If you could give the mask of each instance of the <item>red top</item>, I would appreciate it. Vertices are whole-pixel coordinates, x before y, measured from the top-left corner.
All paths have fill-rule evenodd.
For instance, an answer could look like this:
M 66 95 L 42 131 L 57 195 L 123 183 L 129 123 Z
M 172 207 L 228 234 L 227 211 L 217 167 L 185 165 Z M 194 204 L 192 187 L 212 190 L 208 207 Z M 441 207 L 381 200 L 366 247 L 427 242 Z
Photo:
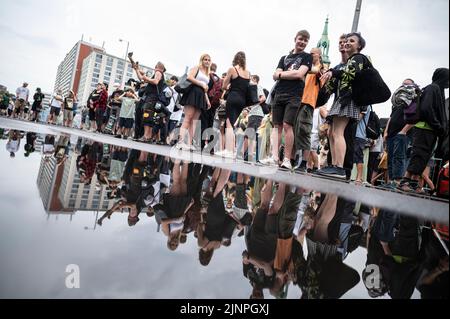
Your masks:
M 100 109 L 103 111 L 105 111 L 107 106 L 108 94 L 106 90 L 103 90 L 100 92 L 100 96 L 98 100 L 93 102 L 93 105 L 95 110 Z

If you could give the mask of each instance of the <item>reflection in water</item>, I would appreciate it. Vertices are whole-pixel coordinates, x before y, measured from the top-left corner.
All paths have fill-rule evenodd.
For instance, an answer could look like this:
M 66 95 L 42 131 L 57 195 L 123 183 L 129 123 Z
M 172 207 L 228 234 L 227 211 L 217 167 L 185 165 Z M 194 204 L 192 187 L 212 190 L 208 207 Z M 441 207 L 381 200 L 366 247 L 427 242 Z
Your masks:
M 287 298 L 289 287 L 298 286 L 301 292 L 298 298 L 340 298 L 362 282 L 371 298 L 387 295 L 393 298 L 411 298 L 416 287 L 422 298 L 448 298 L 448 227 L 382 210 L 344 199 L 332 194 L 325 194 L 314 191 L 226 170 L 139 151 L 65 135 L 53 136 L 11 130 L 2 132 L 9 155 L 13 158 L 23 143 L 25 157 L 37 159 L 41 157 L 37 184 L 44 208 L 48 214 L 73 214 L 77 211 L 98 211 L 95 227 L 101 232 L 118 213 L 126 213 L 128 226 L 134 226 L 144 218 L 156 220 L 159 234 L 165 238 L 167 254 L 177 253 L 177 249 L 189 241 L 196 241 L 198 267 L 209 267 L 217 249 L 227 249 L 238 241 L 245 242 L 245 249 L 242 253 L 242 274 L 237 273 L 248 285 L 249 298 Z M 368 249 L 364 269 L 356 269 L 347 257 L 358 249 Z

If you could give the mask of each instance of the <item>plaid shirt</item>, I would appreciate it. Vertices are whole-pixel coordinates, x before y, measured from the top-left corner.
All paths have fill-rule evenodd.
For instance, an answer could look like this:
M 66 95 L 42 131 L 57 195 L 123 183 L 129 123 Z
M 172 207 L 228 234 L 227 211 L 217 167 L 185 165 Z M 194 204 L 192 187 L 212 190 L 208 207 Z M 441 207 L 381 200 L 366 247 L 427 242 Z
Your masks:
M 106 90 L 103 90 L 100 92 L 100 96 L 98 100 L 93 102 L 93 105 L 95 110 L 100 109 L 103 111 L 105 111 L 107 106 L 108 94 Z

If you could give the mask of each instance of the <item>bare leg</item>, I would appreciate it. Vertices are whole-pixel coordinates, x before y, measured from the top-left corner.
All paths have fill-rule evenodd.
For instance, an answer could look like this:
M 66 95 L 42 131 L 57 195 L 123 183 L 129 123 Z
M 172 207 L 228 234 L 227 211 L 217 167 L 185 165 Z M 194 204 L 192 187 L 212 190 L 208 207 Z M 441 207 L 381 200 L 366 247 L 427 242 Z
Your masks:
M 349 118 L 341 117 L 334 117 L 333 119 L 332 134 L 334 142 L 331 148 L 334 149 L 333 164 L 337 166 L 342 168 L 344 164 L 344 160 L 346 151 L 346 142 L 344 136 L 344 132 L 347 125 L 349 121 Z
M 282 125 L 274 125 L 276 126 L 272 129 L 271 138 L 271 145 L 272 157 L 276 160 L 280 159 L 279 158 L 279 149 L 281 145 L 281 142 L 283 127 Z
M 282 183 L 280 183 L 276 192 L 275 195 L 272 205 L 269 210 L 269 214 L 278 214 L 278 212 L 280 209 L 283 203 L 285 197 L 286 191 L 286 184 Z
M 227 183 L 229 179 L 231 172 L 232 171 L 228 170 L 221 169 L 216 186 L 213 196 L 216 197 L 223 189 Z
M 225 146 L 226 150 L 230 152 L 234 152 L 235 146 L 235 138 L 234 131 L 233 127 L 230 122 L 228 118 L 226 121 L 225 138 Z
M 293 126 L 289 124 L 285 123 L 284 122 L 283 126 L 285 134 L 285 143 L 284 154 L 284 158 L 292 159 L 292 153 L 294 146 L 294 139 Z

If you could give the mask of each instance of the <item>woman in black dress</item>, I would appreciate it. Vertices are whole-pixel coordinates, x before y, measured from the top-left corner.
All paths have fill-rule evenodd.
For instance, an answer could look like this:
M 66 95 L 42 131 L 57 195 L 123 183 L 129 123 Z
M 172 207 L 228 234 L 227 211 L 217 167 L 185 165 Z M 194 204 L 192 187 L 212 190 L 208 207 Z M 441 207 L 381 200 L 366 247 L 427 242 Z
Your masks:
M 211 106 L 207 93 L 209 89 L 211 57 L 207 54 L 203 54 L 200 58 L 200 64 L 189 71 L 187 79 L 192 83 L 188 92 L 183 95 L 179 103 L 184 106 L 184 114 L 185 116 L 180 131 L 180 139 L 175 148 L 185 150 L 196 150 L 192 145 L 192 140 L 194 136 L 196 122 L 199 118 L 202 110 L 208 110 Z M 189 134 L 186 142 L 185 143 L 186 134 Z M 197 141 L 198 144 L 201 141 Z
M 220 152 L 217 154 L 225 157 L 234 157 L 235 142 L 234 129 L 233 125 L 246 105 L 246 95 L 250 80 L 250 72 L 246 68 L 246 57 L 244 52 L 240 51 L 235 56 L 232 63 L 233 66 L 229 69 L 223 83 L 223 90 L 228 90 L 228 95 L 226 103 L 226 119 L 225 142 L 225 150 Z

